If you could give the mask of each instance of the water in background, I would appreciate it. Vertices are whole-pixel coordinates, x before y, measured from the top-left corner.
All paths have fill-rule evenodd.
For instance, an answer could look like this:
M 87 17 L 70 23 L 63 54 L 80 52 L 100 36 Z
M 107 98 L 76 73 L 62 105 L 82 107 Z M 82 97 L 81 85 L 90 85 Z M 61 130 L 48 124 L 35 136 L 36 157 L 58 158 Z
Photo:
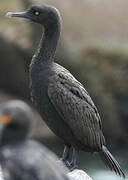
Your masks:
M 119 180 L 123 179 L 118 176 L 113 172 L 112 172 L 108 169 L 107 169 L 105 165 L 98 154 L 98 153 L 93 154 L 89 153 L 85 153 L 84 152 L 80 153 L 80 160 L 78 161 L 82 162 L 80 164 L 80 168 L 84 170 L 93 180 Z M 128 154 L 127 150 L 123 150 L 121 151 L 111 151 L 111 152 L 116 159 L 119 163 L 123 170 L 126 176 L 126 180 L 128 179 Z

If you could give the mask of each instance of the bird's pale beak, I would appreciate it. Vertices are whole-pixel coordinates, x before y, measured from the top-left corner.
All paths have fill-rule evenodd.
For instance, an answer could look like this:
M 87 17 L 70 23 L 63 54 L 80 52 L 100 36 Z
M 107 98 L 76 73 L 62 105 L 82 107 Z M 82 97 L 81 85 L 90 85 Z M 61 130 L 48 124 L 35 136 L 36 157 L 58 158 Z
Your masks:
M 27 18 L 28 18 L 27 13 L 25 12 L 18 12 L 14 13 L 12 12 L 8 12 L 5 16 L 10 18 L 13 17 Z

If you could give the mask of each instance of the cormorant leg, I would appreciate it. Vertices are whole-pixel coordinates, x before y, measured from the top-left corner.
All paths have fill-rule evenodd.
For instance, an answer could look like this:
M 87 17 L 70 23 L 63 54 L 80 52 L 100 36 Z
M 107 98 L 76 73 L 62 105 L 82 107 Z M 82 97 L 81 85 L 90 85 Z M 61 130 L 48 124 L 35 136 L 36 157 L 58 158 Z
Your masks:
M 78 153 L 79 151 L 73 147 L 72 157 L 71 162 L 69 167 L 70 171 L 71 171 L 77 168 L 77 159 Z
M 64 162 L 66 166 L 69 166 L 68 160 L 69 156 L 70 147 L 67 145 L 65 145 L 64 149 L 61 160 Z
M 65 145 L 64 148 L 64 150 L 62 155 L 61 162 L 62 160 L 65 165 L 65 167 L 66 165 L 68 169 L 70 166 L 70 164 L 68 160 L 70 151 L 70 146 L 69 145 Z

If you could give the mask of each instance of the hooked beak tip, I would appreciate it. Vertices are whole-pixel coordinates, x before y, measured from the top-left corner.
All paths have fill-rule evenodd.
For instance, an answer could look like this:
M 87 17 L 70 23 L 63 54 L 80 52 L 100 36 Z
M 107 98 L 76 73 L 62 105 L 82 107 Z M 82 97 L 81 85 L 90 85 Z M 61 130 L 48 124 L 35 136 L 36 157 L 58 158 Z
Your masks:
M 8 12 L 5 16 L 11 18 L 13 14 L 12 12 Z

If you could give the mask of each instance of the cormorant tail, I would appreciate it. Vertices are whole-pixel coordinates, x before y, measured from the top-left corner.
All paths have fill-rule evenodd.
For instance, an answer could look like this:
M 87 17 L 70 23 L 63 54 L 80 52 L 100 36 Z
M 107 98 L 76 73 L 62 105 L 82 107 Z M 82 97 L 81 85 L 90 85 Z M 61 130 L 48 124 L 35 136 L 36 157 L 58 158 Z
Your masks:
M 115 159 L 105 146 L 102 146 L 102 150 L 99 152 L 100 156 L 106 165 L 106 166 L 110 168 L 111 171 L 113 171 L 121 177 L 125 178 L 125 175 L 117 161 Z

